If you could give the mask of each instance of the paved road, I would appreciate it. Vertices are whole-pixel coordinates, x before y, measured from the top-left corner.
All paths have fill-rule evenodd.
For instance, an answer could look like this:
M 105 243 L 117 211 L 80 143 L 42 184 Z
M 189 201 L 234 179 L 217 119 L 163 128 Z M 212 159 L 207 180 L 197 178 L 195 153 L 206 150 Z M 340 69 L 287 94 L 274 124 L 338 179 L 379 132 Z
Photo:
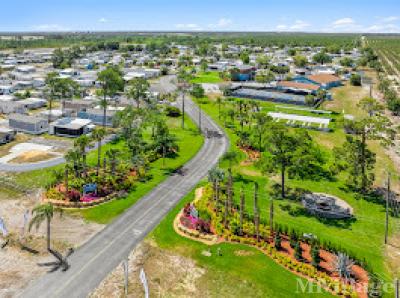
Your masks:
M 30 284 L 21 297 L 66 297 L 86 297 L 107 275 L 111 271 L 123 261 L 134 248 L 168 213 L 201 179 L 207 175 L 208 170 L 217 164 L 218 160 L 228 148 L 228 142 L 227 137 L 218 138 L 206 139 L 204 145 L 197 155 L 185 165 L 186 172 L 184 176 L 175 175 L 170 177 L 145 196 L 118 218 L 74 253 L 70 259 L 71 267 L 67 272 L 59 272 L 48 274 Z M 186 105 L 186 111 L 193 120 L 197 122 L 198 111 L 196 106 L 187 98 Z M 222 133 L 217 125 L 203 113 L 202 125 L 203 129 L 217 130 Z

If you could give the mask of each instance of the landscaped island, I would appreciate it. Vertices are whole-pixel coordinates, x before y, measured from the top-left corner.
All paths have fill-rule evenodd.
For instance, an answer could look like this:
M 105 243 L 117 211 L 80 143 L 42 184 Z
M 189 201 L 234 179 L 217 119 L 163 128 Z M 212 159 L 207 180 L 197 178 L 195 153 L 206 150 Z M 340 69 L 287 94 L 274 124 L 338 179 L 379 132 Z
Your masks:
M 335 294 L 347 297 L 367 297 L 368 279 L 368 272 L 362 268 L 362 261 L 354 262 L 344 253 L 336 251 L 331 247 L 326 247 L 315 238 L 309 235 L 299 235 L 293 231 L 288 231 L 278 225 L 274 229 L 260 221 L 257 200 L 257 185 L 255 185 L 254 200 L 254 214 L 244 214 L 245 207 L 244 192 L 241 193 L 242 199 L 239 205 L 233 205 L 229 195 L 232 189 L 228 182 L 227 187 L 222 189 L 221 193 L 210 185 L 202 189 L 202 195 L 192 203 L 188 203 L 179 214 L 176 221 L 180 223 L 175 227 L 184 235 L 192 239 L 200 241 L 210 245 L 223 242 L 240 243 L 255 247 L 292 272 L 316 283 Z

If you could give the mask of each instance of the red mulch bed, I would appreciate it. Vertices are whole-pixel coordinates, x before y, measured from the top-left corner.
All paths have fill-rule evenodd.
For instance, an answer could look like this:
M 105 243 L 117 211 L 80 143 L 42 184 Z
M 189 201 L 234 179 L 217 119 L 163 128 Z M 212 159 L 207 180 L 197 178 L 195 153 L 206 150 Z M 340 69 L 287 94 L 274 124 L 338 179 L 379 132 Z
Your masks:
M 242 147 L 244 146 L 238 148 L 247 155 L 247 159 L 246 160 L 241 163 L 249 165 L 253 163 L 258 160 L 259 160 L 260 156 L 260 152 L 248 147 Z
M 357 286 L 356 290 L 360 298 L 367 298 L 368 296 L 364 289 L 367 289 L 368 281 L 369 281 L 368 272 L 358 265 L 353 265 L 352 269 L 356 280 Z M 321 261 L 319 270 L 326 272 L 330 276 L 336 279 L 340 279 L 336 272 L 333 272 L 332 263 L 335 257 L 333 253 L 321 249 L 320 252 Z M 289 239 L 283 237 L 281 245 L 283 248 L 279 251 L 285 253 L 294 259 L 295 255 L 294 249 L 290 245 Z M 307 263 L 311 263 L 312 259 L 311 254 L 311 246 L 306 243 L 301 243 L 301 247 L 303 251 L 302 256 L 306 264 Z

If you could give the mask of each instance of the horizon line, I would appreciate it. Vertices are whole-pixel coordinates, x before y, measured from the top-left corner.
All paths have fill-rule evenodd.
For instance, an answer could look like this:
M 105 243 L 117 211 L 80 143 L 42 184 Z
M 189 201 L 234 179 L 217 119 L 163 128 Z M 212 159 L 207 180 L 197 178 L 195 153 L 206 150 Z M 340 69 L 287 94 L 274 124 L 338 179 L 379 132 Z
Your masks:
M 249 31 L 245 31 L 225 30 L 221 31 L 193 30 L 126 30 L 79 30 L 45 31 L 2 31 L 0 29 L 0 34 L 5 35 L 15 35 L 32 34 L 36 35 L 45 34 L 49 35 L 58 34 L 79 34 L 114 33 L 114 34 L 119 33 L 145 34 L 154 33 L 187 34 L 201 34 L 208 33 L 206 34 L 240 33 L 265 33 L 284 34 L 326 34 L 349 35 L 400 35 L 400 32 L 335 32 L 311 31 Z

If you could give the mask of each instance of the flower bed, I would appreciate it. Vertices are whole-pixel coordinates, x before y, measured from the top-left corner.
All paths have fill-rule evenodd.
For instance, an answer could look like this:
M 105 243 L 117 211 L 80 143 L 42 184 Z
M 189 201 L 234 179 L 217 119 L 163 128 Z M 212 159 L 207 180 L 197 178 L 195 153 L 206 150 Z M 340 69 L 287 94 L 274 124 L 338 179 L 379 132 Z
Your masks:
M 202 197 L 194 202 L 200 214 L 207 214 L 211 215 L 211 225 L 208 233 L 201 233 L 198 229 L 196 222 L 197 218 L 193 219 L 192 212 L 189 211 L 187 205 L 178 215 L 176 219 L 179 223 L 179 230 L 186 236 L 194 240 L 216 239 L 220 238 L 223 241 L 234 243 L 240 243 L 254 247 L 269 256 L 279 264 L 292 272 L 317 284 L 333 294 L 346 297 L 367 297 L 368 282 L 369 282 L 368 272 L 359 265 L 352 265 L 352 270 L 354 273 L 354 280 L 351 284 L 337 275 L 332 267 L 332 262 L 336 257 L 335 253 L 322 249 L 318 250 L 321 260 L 318 265 L 318 268 L 312 265 L 311 247 L 306 241 L 296 241 L 301 248 L 300 261 L 295 251 L 290 243 L 291 239 L 288 235 L 284 235 L 279 249 L 276 248 L 274 243 L 269 236 L 270 232 L 264 226 L 259 229 L 261 236 L 258 241 L 252 233 L 254 229 L 249 222 L 243 222 L 242 236 L 237 235 L 228 228 L 221 224 L 221 216 L 217 214 L 210 188 L 205 188 Z M 214 244 L 219 241 L 216 241 L 208 244 Z M 243 227 L 247 224 L 246 228 Z
M 81 209 L 84 208 L 88 208 L 102 204 L 103 204 L 110 201 L 115 199 L 119 199 L 124 197 L 128 194 L 127 193 L 126 191 L 120 191 L 108 195 L 104 197 L 99 197 L 95 200 L 81 201 L 76 201 L 56 200 L 48 199 L 45 197 L 42 198 L 43 201 L 46 202 L 53 204 L 53 205 L 64 209 L 73 208 L 77 208 Z

